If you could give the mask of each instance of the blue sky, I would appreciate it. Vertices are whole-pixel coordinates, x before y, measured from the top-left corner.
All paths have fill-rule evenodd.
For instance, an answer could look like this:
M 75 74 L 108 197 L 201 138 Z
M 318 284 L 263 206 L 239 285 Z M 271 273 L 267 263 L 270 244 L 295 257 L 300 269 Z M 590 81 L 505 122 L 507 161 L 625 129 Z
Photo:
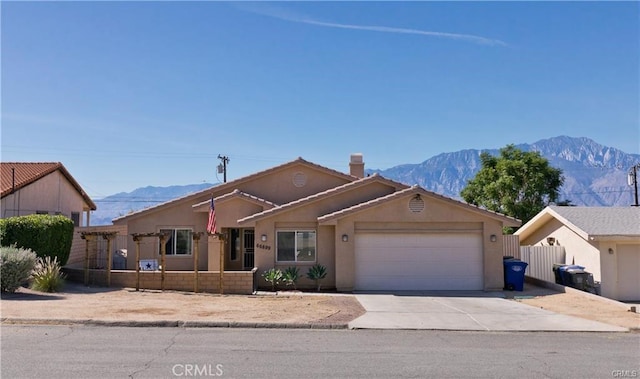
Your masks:
M 216 172 L 218 153 L 229 156 L 228 179 L 233 179 L 301 157 L 341 171 L 348 171 L 349 153 L 362 152 L 368 168 L 383 169 L 406 163 L 418 163 L 440 153 L 470 148 L 498 148 L 510 143 L 529 143 L 558 135 L 583 136 L 630 153 L 640 153 L 639 68 L 639 2 L 261 2 L 1 2 L 2 56 L 2 161 L 61 161 L 94 199 L 148 185 L 190 184 L 223 180 Z

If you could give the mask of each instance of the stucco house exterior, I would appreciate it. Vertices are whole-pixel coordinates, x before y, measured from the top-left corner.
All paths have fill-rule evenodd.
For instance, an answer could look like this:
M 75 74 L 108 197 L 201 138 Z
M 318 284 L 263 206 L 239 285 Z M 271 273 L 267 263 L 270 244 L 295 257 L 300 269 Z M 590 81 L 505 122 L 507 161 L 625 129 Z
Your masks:
M 551 243 L 565 248 L 566 264 L 574 263 L 585 267 L 587 271 L 592 273 L 595 281 L 601 282 L 601 294 L 606 297 L 619 300 L 640 300 L 640 207 L 592 207 L 548 206 L 513 234 L 519 236 L 521 246 L 549 245 Z
M 60 162 L 2 162 L 0 166 L 1 176 L 1 193 L 0 212 L 1 218 L 34 214 L 58 214 L 66 216 L 73 220 L 76 226 L 89 226 L 90 220 L 90 212 L 97 209 L 96 205 L 79 184 Z
M 329 275 L 322 281 L 323 288 L 335 288 L 340 291 L 367 290 L 493 290 L 503 288 L 502 257 L 503 246 L 502 231 L 503 226 L 520 226 L 518 220 L 442 196 L 416 186 L 411 187 L 376 175 L 365 176 L 362 154 L 352 154 L 349 174 L 333 170 L 299 158 L 290 162 L 196 193 L 114 219 L 114 225 L 126 225 L 129 233 L 169 233 L 166 262 L 166 270 L 193 270 L 193 247 L 188 237 L 191 232 L 205 232 L 212 198 L 215 205 L 217 230 L 225 236 L 221 241 L 213 235 L 199 240 L 199 270 L 216 271 L 220 269 L 220 251 L 224 254 L 224 270 L 247 270 L 258 267 L 257 277 L 270 268 L 298 267 L 302 276 L 316 263 L 326 266 Z M 140 247 L 142 258 L 157 258 L 160 250 L 158 240 L 149 240 Z M 298 287 L 311 287 L 312 281 L 302 278 Z M 130 253 L 127 268 L 135 269 L 135 259 Z M 129 251 L 133 251 L 133 238 L 129 236 Z M 259 286 L 267 286 L 260 278 Z

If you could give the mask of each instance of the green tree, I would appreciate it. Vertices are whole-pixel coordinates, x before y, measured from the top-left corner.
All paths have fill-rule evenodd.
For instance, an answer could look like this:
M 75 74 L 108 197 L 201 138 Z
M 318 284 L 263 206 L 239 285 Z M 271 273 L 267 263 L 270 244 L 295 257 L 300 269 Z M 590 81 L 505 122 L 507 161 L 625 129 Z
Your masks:
M 500 150 L 500 155 L 496 157 L 486 152 L 481 154 L 482 168 L 461 192 L 462 198 L 468 203 L 479 206 L 514 217 L 526 223 L 549 204 L 558 201 L 560 188 L 564 181 L 561 170 L 550 166 L 548 160 L 541 156 L 539 152 L 525 152 L 512 145 L 508 145 Z

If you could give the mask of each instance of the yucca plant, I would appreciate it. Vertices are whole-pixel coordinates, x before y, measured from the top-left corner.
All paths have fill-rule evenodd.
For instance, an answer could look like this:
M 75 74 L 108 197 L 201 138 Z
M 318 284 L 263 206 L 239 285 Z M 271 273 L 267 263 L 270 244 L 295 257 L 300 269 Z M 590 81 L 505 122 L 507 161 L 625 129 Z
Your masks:
M 315 266 L 310 267 L 307 273 L 307 278 L 314 280 L 317 290 L 319 293 L 321 285 L 319 284 L 320 280 L 325 278 L 327 274 L 327 270 L 325 266 L 318 264 L 313 265 Z
M 296 283 L 299 278 L 299 269 L 296 267 L 288 267 L 283 273 L 283 280 L 287 286 L 293 286 L 294 289 L 297 289 L 297 283 Z
M 275 291 L 276 286 L 282 278 L 283 274 L 281 270 L 273 268 L 271 268 L 263 273 L 263 277 L 266 281 L 270 283 L 272 288 L 272 291 Z
M 32 289 L 43 292 L 58 292 L 63 286 L 66 275 L 62 272 L 56 256 L 52 260 L 50 256 L 46 256 L 45 258 L 38 258 L 32 274 L 33 281 L 31 287 Z

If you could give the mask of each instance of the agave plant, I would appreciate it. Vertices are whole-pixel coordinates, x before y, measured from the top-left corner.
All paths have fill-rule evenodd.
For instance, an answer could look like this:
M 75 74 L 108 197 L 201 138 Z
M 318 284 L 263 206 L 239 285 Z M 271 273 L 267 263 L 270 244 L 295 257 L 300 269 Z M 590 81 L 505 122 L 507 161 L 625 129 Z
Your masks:
M 299 269 L 295 267 L 288 267 L 283 273 L 283 280 L 287 286 L 293 286 L 294 289 L 298 289 L 296 283 L 299 278 Z
M 32 273 L 33 282 L 32 284 L 32 288 L 38 291 L 45 292 L 58 292 L 64 284 L 65 274 L 61 272 L 61 268 L 57 260 L 57 256 L 52 259 L 49 255 L 44 258 L 38 258 Z
M 320 280 L 325 278 L 327 274 L 327 270 L 325 266 L 318 264 L 313 265 L 315 266 L 310 267 L 307 273 L 307 278 L 314 280 L 317 290 L 319 293 L 321 285 L 319 284 Z
M 270 283 L 272 288 L 272 291 L 275 291 L 276 286 L 282 278 L 283 274 L 281 270 L 273 268 L 271 268 L 263 273 L 263 277 L 266 281 Z

